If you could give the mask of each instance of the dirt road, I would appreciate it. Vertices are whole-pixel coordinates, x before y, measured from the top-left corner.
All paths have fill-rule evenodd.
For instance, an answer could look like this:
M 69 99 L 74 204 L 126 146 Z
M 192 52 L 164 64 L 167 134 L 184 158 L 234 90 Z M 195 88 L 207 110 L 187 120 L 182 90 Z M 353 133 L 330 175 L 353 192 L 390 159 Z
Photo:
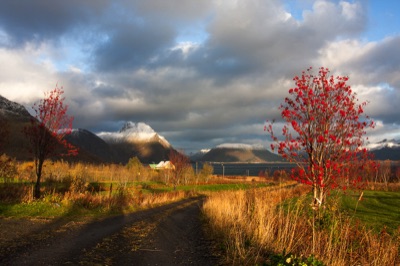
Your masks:
M 210 242 L 205 236 L 201 220 L 200 210 L 203 198 L 191 198 L 159 207 L 122 216 L 113 217 L 89 223 L 81 223 L 67 222 L 63 220 L 35 224 L 30 228 L 25 228 L 26 232 L 16 235 L 11 232 L 5 232 L 4 229 L 12 230 L 11 221 L 0 220 L 2 234 L 0 238 L 0 265 L 218 265 L 218 258 L 212 254 Z

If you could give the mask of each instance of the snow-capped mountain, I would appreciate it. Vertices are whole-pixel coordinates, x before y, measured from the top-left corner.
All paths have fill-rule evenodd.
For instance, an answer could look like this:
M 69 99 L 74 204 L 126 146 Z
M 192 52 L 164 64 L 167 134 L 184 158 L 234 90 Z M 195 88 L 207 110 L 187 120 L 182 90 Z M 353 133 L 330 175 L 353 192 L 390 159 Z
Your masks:
M 29 119 L 31 117 L 29 113 L 24 106 L 20 104 L 9 100 L 0 95 L 0 112 L 5 116 L 7 116 L 12 115 L 14 119 L 15 115 L 16 116 Z
M 193 161 L 200 161 L 204 155 L 210 151 L 212 149 L 201 149 L 201 150 L 197 152 L 190 155 L 190 159 Z
M 126 122 L 118 132 L 102 132 L 97 135 L 106 142 L 116 153 L 120 163 L 126 163 L 132 157 L 138 157 L 142 163 L 148 163 L 157 162 L 168 159 L 168 156 L 172 148 L 171 144 L 162 136 L 161 136 L 145 123 L 141 122 L 137 123 L 131 122 Z
M 236 149 L 254 150 L 261 150 L 265 149 L 261 144 L 249 145 L 250 144 L 238 143 L 224 143 L 217 146 L 215 147 L 218 148 Z
M 400 141 L 394 139 L 390 140 L 385 139 L 377 143 L 371 144 L 368 145 L 368 148 L 373 155 L 375 160 L 394 160 L 392 161 L 400 160 Z
M 171 147 L 170 143 L 162 136 L 161 136 L 156 132 L 148 125 L 142 122 L 135 123 L 129 121 L 124 124 L 120 131 L 116 132 L 102 132 L 97 135 L 108 143 L 134 142 L 144 142 L 155 141 L 161 144 L 166 147 Z
M 385 148 L 400 148 L 400 141 L 398 140 L 393 139 L 389 140 L 385 139 L 381 141 L 376 143 L 371 143 L 367 145 L 367 148 L 372 151 L 375 150 L 377 150 Z

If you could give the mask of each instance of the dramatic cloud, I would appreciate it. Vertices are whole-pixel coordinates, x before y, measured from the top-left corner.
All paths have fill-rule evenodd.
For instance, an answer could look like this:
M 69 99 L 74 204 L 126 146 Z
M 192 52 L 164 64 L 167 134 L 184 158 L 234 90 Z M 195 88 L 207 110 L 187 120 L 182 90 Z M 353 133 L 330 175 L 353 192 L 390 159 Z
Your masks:
M 166 138 L 175 147 L 189 152 L 225 143 L 268 144 L 268 138 L 262 130 L 266 119 L 279 119 L 278 107 L 293 84 L 292 78 L 310 66 L 325 66 L 332 69 L 332 74 L 348 75 L 352 86 L 361 100 L 371 102 L 366 110 L 371 117 L 379 122 L 377 129 L 368 133 L 371 138 L 384 138 L 386 128 L 391 137 L 400 138 L 399 122 L 400 56 L 400 34 L 388 31 L 383 39 L 368 39 L 368 33 L 371 26 L 371 9 L 366 1 L 302 1 L 298 2 L 253 0 L 249 1 L 216 0 L 202 1 L 169 1 L 157 0 L 135 1 L 121 0 L 113 1 L 103 0 L 90 2 L 37 0 L 21 4 L 11 0 L 5 0 L 0 10 L 0 60 L 3 66 L 0 76 L 0 95 L 28 106 L 57 84 L 64 87 L 71 114 L 75 116 L 74 126 L 96 131 L 118 131 L 125 121 L 145 122 Z

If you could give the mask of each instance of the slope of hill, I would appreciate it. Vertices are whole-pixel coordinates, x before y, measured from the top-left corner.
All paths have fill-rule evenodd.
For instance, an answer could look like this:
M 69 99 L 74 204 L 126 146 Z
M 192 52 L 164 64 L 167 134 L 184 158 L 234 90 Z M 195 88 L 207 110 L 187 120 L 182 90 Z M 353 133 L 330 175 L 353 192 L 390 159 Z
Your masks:
M 115 152 L 117 156 L 117 160 L 122 163 L 127 163 L 129 159 L 135 156 L 139 158 L 142 163 L 149 163 L 158 162 L 163 160 L 167 160 L 172 147 L 166 139 L 158 134 L 148 125 L 142 122 L 136 124 L 132 122 L 126 122 L 119 132 L 102 132 L 97 135 L 104 140 Z
M 156 133 L 151 127 L 144 123 L 137 123 L 127 122 L 119 132 L 110 132 L 100 133 L 99 136 L 85 129 L 74 129 L 71 134 L 66 137 L 67 141 L 79 148 L 79 154 L 75 157 L 65 157 L 64 160 L 71 161 L 80 161 L 96 163 L 112 162 L 117 163 L 126 163 L 132 157 L 137 156 L 143 163 L 157 162 L 167 159 L 169 153 L 172 148 L 168 141 L 163 137 Z M 32 160 L 32 156 L 28 151 L 29 144 L 23 132 L 24 127 L 29 124 L 32 117 L 24 106 L 0 96 L 0 116 L 1 126 L 6 129 L 7 133 L 3 139 L 0 148 L 0 153 L 5 153 L 9 156 L 21 160 Z
M 385 139 L 376 143 L 370 144 L 369 143 L 368 147 L 370 151 L 374 156 L 375 161 L 376 160 L 400 160 L 400 141 L 394 139 L 390 140 Z
M 6 130 L 7 133 L 2 140 L 2 143 L 0 153 L 4 153 L 13 158 L 20 160 L 27 160 L 31 159 L 31 155 L 29 153 L 27 149 L 28 142 L 23 132 L 24 127 L 30 123 L 31 116 L 25 107 L 15 102 L 10 101 L 4 97 L 0 96 L 0 117 L 2 121 L 1 127 Z
M 83 129 L 73 129 L 71 133 L 64 138 L 73 145 L 79 148 L 79 154 L 84 155 L 89 161 L 100 162 L 108 162 L 108 163 L 117 161 L 117 157 L 114 150 L 102 139 L 93 133 L 87 130 Z
M 29 120 L 31 116 L 24 106 L 15 102 L 10 101 L 2 96 L 0 94 L 0 114 L 4 117 L 8 118 L 8 120 L 15 119 L 20 119 L 29 121 Z
M 281 157 L 268 151 L 268 150 L 257 147 L 255 148 L 251 146 L 243 144 L 237 145 L 231 145 L 223 144 L 212 149 L 201 157 L 198 161 L 221 162 L 242 162 L 251 163 L 274 162 L 279 162 L 284 160 Z
M 34 159 L 29 151 L 29 143 L 23 131 L 26 126 L 30 124 L 31 119 L 33 118 L 26 109 L 25 107 L 15 102 L 10 101 L 0 95 L 0 117 L 3 122 L 2 127 L 6 127 L 7 134 L 1 147 L 0 154 L 4 153 L 11 157 L 21 161 L 30 160 Z M 101 159 L 84 149 L 81 149 L 80 145 L 75 145 L 80 148 L 78 156 L 74 157 L 64 157 L 63 159 L 67 161 L 101 162 Z
M 190 154 L 190 160 L 195 162 L 196 161 L 201 161 L 202 157 L 211 150 L 209 149 L 203 149 L 195 153 Z

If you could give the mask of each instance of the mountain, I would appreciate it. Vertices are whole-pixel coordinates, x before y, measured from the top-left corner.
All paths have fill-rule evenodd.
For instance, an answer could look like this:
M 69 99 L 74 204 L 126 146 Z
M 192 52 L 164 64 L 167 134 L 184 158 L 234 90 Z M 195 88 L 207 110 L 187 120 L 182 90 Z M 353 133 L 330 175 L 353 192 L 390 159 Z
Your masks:
M 0 115 L 10 120 L 14 118 L 16 119 L 25 120 L 29 121 L 31 116 L 24 106 L 15 102 L 13 102 L 7 99 L 0 95 Z
M 399 148 L 400 146 L 400 141 L 393 139 L 390 140 L 384 139 L 383 140 L 376 143 L 368 144 L 368 149 L 372 151 L 381 149 L 386 148 Z
M 85 161 L 96 162 L 104 162 L 109 163 L 117 161 L 117 157 L 114 150 L 102 139 L 95 134 L 85 129 L 73 129 L 71 133 L 64 138 L 73 145 L 79 148 L 79 155 L 86 157 Z
M 1 126 L 6 129 L 7 133 L 4 139 L 4 143 L 0 148 L 0 154 L 4 153 L 11 157 L 21 161 L 30 160 L 34 159 L 29 151 L 29 143 L 24 133 L 23 132 L 25 127 L 29 125 L 32 117 L 23 105 L 10 101 L 0 95 L 0 116 Z M 80 148 L 78 156 L 73 156 L 63 157 L 64 160 L 69 161 L 102 162 L 102 159 L 80 147 L 82 145 L 75 145 Z
M 2 129 L 6 131 L 6 135 L 3 137 L 2 142 L 0 148 L 0 154 L 4 153 L 11 157 L 15 158 L 19 160 L 26 160 L 31 159 L 31 155 L 29 153 L 27 149 L 28 142 L 23 132 L 24 127 L 29 124 L 32 117 L 23 105 L 10 101 L 4 97 L 0 96 L 0 117 L 1 125 Z
M 79 161 L 95 163 L 127 163 L 130 158 L 136 156 L 144 163 L 158 162 L 163 160 L 167 160 L 170 151 L 172 147 L 166 139 L 158 134 L 148 125 L 144 123 L 140 123 L 126 122 L 119 132 L 104 132 L 97 135 L 85 129 L 73 129 L 72 133 L 66 136 L 66 140 L 80 149 L 77 157 L 64 157 L 63 159 L 69 161 Z M 1 139 L 0 144 L 0 154 L 5 153 L 9 156 L 21 160 L 32 160 L 32 156 L 28 151 L 29 144 L 23 131 L 33 118 L 29 113 L 24 106 L 0 96 L 0 117 L 1 129 L 5 129 L 6 135 L 0 134 Z
M 171 147 L 170 143 L 163 137 L 156 133 L 150 126 L 145 123 L 141 122 L 137 123 L 131 122 L 130 121 L 125 123 L 119 132 L 102 132 L 97 135 L 108 143 L 124 143 L 128 142 L 129 143 L 133 142 L 137 143 L 150 142 L 158 142 L 162 145 L 166 147 Z
M 244 144 L 222 144 L 212 149 L 203 155 L 198 161 L 221 162 L 240 162 L 253 163 L 272 162 L 283 161 L 282 157 L 278 155 L 272 153 L 264 148 L 260 147 L 256 147 Z
M 136 156 L 143 163 L 149 163 L 158 162 L 163 160 L 167 160 L 172 147 L 168 141 L 157 133 L 148 125 L 142 122 L 137 123 L 131 122 L 126 122 L 119 132 L 102 132 L 97 135 L 106 142 L 115 152 L 117 156 L 117 160 L 122 163 L 127 163 L 129 159 Z
M 367 145 L 373 155 L 375 160 L 400 160 L 400 141 L 394 139 L 390 140 L 385 139 L 377 143 Z
M 203 149 L 199 151 L 193 154 L 192 154 L 189 156 L 191 161 L 201 161 L 202 157 L 211 150 L 209 149 Z

